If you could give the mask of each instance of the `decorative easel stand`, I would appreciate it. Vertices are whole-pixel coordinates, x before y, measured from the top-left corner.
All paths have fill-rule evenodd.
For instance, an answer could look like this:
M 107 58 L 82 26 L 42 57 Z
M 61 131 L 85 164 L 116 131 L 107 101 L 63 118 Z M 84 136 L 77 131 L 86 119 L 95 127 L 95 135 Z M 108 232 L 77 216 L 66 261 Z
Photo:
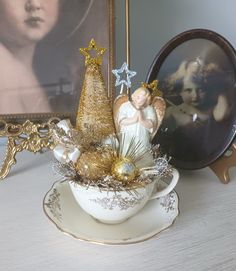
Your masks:
M 27 119 L 23 124 L 15 124 L 7 123 L 1 119 L 1 124 L 0 137 L 7 137 L 8 139 L 5 159 L 4 160 L 1 168 L 0 169 L 0 179 L 4 179 L 9 173 L 12 166 L 17 162 L 16 158 L 16 154 L 24 150 L 36 153 L 36 152 L 40 152 L 44 149 L 53 149 L 54 143 L 52 137 L 52 123 L 58 122 L 60 119 L 56 118 L 52 118 L 46 123 L 33 123 Z
M 230 179 L 229 173 L 229 169 L 234 166 L 236 166 L 236 143 L 233 143 L 229 149 L 226 153 L 226 154 L 221 157 L 208 167 L 214 172 L 221 182 L 225 184 L 229 183 Z

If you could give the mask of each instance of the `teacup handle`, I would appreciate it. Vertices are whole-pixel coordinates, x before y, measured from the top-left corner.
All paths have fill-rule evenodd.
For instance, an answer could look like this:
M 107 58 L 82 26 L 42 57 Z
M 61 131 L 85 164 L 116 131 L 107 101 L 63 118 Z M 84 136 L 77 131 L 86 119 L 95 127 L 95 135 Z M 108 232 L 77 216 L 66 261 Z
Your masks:
M 165 188 L 160 191 L 154 192 L 150 198 L 149 197 L 149 201 L 150 199 L 154 199 L 159 198 L 165 196 L 171 192 L 175 187 L 178 182 L 179 178 L 179 172 L 174 168 L 173 167 L 172 176 L 173 176 L 171 181 L 169 185 Z

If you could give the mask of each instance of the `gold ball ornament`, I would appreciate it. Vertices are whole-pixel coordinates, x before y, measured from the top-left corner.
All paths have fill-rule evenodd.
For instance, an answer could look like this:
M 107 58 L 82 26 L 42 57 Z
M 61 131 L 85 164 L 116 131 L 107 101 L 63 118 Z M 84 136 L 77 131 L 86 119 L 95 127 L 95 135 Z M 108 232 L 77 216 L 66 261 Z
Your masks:
M 89 151 L 83 152 L 76 164 L 76 170 L 82 177 L 87 178 L 91 180 L 97 180 L 103 176 L 109 174 L 110 172 L 112 161 L 112 157 L 113 153 L 109 150 L 93 150 Z
M 132 161 L 131 159 L 124 157 L 120 158 L 119 158 L 113 163 L 111 171 L 113 176 L 119 181 L 126 183 L 131 182 L 139 175 L 139 170 Z

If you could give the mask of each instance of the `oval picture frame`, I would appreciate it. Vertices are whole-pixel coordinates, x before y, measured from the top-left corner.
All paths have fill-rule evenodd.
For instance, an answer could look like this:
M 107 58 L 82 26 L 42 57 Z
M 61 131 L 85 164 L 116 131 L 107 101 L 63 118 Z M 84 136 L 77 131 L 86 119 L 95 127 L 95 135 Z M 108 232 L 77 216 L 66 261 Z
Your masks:
M 167 107 L 162 125 L 153 140 L 153 144 L 160 144 L 162 151 L 171 157 L 171 163 L 178 168 L 187 169 L 199 169 L 210 165 L 223 155 L 230 146 L 235 136 L 236 128 L 236 53 L 232 45 L 221 35 L 213 31 L 205 29 L 192 29 L 179 34 L 169 41 L 156 56 L 149 70 L 146 81 L 149 83 L 157 79 L 159 87 L 163 94 Z

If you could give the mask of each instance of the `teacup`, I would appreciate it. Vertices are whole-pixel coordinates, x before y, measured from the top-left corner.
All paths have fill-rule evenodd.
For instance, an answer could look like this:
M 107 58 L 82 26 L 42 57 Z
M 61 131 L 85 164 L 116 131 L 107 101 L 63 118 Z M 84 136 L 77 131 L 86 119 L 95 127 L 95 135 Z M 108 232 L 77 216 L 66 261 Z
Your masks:
M 134 215 L 142 209 L 149 200 L 159 198 L 167 195 L 173 190 L 177 183 L 179 178 L 179 174 L 177 170 L 173 168 L 172 178 L 168 186 L 160 191 L 156 191 L 156 186 L 160 178 L 156 178 L 151 182 L 141 187 L 133 189 L 116 191 L 112 191 L 105 189 L 97 187 L 89 186 L 89 187 L 76 183 L 70 181 L 69 184 L 75 199 L 83 210 L 96 219 L 103 223 L 114 224 L 121 223 Z

